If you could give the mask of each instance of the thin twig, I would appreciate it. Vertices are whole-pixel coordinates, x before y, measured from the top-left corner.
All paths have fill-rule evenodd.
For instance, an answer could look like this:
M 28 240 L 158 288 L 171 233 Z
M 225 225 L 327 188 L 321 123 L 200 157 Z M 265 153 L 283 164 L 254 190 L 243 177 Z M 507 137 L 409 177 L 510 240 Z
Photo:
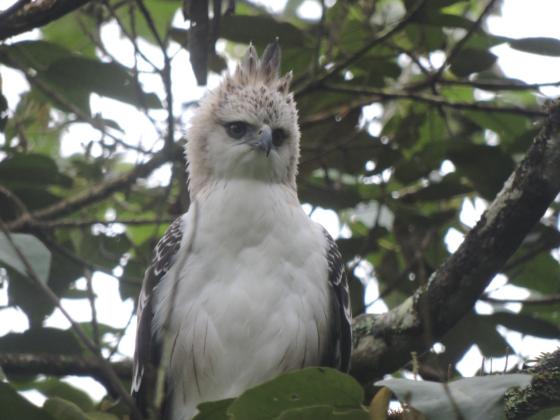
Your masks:
M 113 225 L 119 224 L 131 226 L 148 225 L 153 225 L 165 223 L 166 224 L 170 224 L 174 219 L 163 218 L 159 219 L 147 219 L 140 218 L 136 219 L 117 219 L 110 221 L 97 219 L 79 220 L 66 219 L 47 221 L 35 220 L 28 223 L 29 226 L 47 229 L 62 228 L 79 228 L 88 227 L 94 225 L 112 226 Z
M 141 278 L 125 277 L 123 276 L 119 277 L 113 274 L 112 270 L 97 264 L 95 264 L 83 258 L 67 248 L 61 245 L 47 236 L 39 232 L 37 235 L 41 240 L 47 244 L 49 248 L 59 253 L 72 262 L 94 272 L 96 271 L 101 272 L 117 280 L 122 283 L 129 283 L 136 286 L 141 285 Z
M 514 83 L 506 80 L 502 82 L 498 80 L 494 82 L 490 82 L 471 80 L 467 81 L 461 80 L 454 80 L 442 78 L 436 82 L 440 84 L 466 86 L 490 91 L 509 90 L 537 90 L 544 87 L 556 87 L 560 86 L 560 81 L 540 83 L 522 83 L 524 82 Z
M 474 33 L 480 26 L 484 18 L 492 8 L 496 2 L 496 0 L 490 0 L 486 6 L 482 11 L 479 16 L 473 24 L 467 31 L 465 35 L 460 39 L 448 53 L 444 62 L 433 76 L 433 80 L 439 79 L 446 68 L 453 60 L 461 50 L 466 43 Z
M 19 217 L 30 217 L 30 213 L 25 204 L 19 197 L 5 186 L 0 185 L 0 193 L 5 196 L 13 202 L 19 212 Z
M 31 214 L 22 216 L 15 220 L 7 223 L 9 230 L 17 230 L 22 228 L 28 224 L 32 224 L 34 219 L 48 219 L 63 216 L 101 200 L 111 195 L 115 192 L 127 186 L 132 184 L 138 179 L 147 176 L 153 171 L 182 153 L 182 148 L 180 144 L 174 145 L 174 150 L 162 150 L 154 155 L 146 162 L 135 166 L 132 170 L 108 180 L 87 190 L 57 202 L 52 205 L 46 207 L 32 212 Z
M 491 303 L 497 304 L 501 304 L 520 303 L 524 305 L 554 305 L 560 303 L 560 294 L 553 294 L 541 298 L 509 299 L 501 299 L 493 298 L 487 295 L 480 296 L 480 300 Z
M 137 38 L 135 33 L 131 34 L 128 31 L 119 16 L 116 12 L 116 8 L 109 1 L 105 0 L 102 2 L 108 10 L 111 16 L 115 20 L 119 27 L 121 31 L 133 46 L 135 54 L 139 56 L 147 63 L 152 67 L 155 72 L 161 74 L 161 70 L 142 52 L 138 46 L 136 39 Z M 132 26 L 133 31 L 134 33 L 134 26 Z
M 431 243 L 434 235 L 434 232 L 430 230 L 425 235 L 419 245 L 412 259 L 402 271 L 395 277 L 392 280 L 377 297 L 366 305 L 366 308 L 368 308 L 377 302 L 384 299 L 384 298 L 397 289 L 401 282 L 408 278 L 408 276 L 414 266 L 421 262 L 424 257 L 426 250 Z
M 93 289 L 92 279 L 93 275 L 92 271 L 87 268 L 84 271 L 84 276 L 86 280 L 87 293 L 87 297 L 90 305 L 91 313 L 91 321 L 93 336 L 94 344 L 96 345 L 98 352 L 101 352 L 101 341 L 98 321 L 97 317 L 97 313 L 95 303 L 95 295 Z
M 116 342 L 114 346 L 111 350 L 108 356 L 109 361 L 117 352 L 121 342 L 125 335 L 127 330 L 135 316 L 135 311 L 131 311 L 131 313 L 127 322 L 123 328 L 121 329 L 115 334 L 117 338 L 116 337 Z M 132 368 L 131 366 L 130 372 L 132 372 Z
M 165 92 L 166 93 L 167 119 L 167 135 L 165 139 L 165 148 L 171 148 L 174 143 L 174 124 L 175 126 L 173 107 L 173 98 L 171 74 L 171 63 L 165 43 L 158 32 L 153 19 L 145 5 L 143 0 L 136 0 L 137 5 L 147 24 L 150 30 L 161 50 L 164 62 L 164 66 L 161 74 Z
M 3 220 L 0 217 L 0 228 L 7 238 L 11 246 L 24 266 L 29 277 L 35 286 L 39 288 L 49 301 L 60 310 L 63 315 L 71 325 L 72 329 L 85 347 L 97 358 L 100 363 L 100 369 L 111 384 L 112 388 L 129 408 L 131 412 L 135 417 L 140 419 L 141 415 L 128 391 L 123 386 L 118 376 L 113 369 L 110 363 L 100 355 L 94 342 L 90 339 L 82 328 L 70 315 L 62 305 L 59 298 L 46 283 L 41 281 L 26 256 L 19 247 L 13 240 L 11 234 Z
M 497 106 L 483 103 L 465 102 L 451 102 L 441 98 L 430 95 L 426 95 L 402 92 L 395 92 L 372 88 L 368 86 L 354 86 L 338 84 L 327 84 L 323 87 L 329 91 L 356 95 L 360 95 L 358 98 L 343 105 L 322 111 L 307 117 L 302 120 L 302 125 L 316 123 L 333 117 L 337 115 L 369 104 L 373 102 L 387 100 L 408 100 L 426 103 L 436 106 L 442 106 L 447 108 L 468 110 L 490 112 L 516 114 L 528 117 L 544 117 L 547 115 L 546 111 L 535 109 L 529 109 L 511 106 Z
M 106 388 L 108 392 L 113 392 L 112 385 L 108 380 L 101 369 L 98 357 L 86 355 L 71 355 L 39 353 L 8 353 L 0 352 L 0 365 L 5 373 L 9 375 L 18 375 L 33 376 L 40 374 L 58 376 L 66 376 L 71 375 L 92 377 L 101 383 Z M 132 369 L 130 359 L 111 363 L 112 368 L 123 381 L 130 381 Z
M 336 75 L 342 70 L 346 68 L 358 60 L 369 51 L 369 50 L 383 42 L 402 30 L 405 26 L 409 24 L 412 20 L 422 8 L 426 0 L 418 0 L 413 8 L 399 21 L 392 27 L 368 42 L 350 56 L 323 73 L 323 74 L 311 80 L 298 89 L 295 89 L 295 96 L 297 97 L 316 89 L 323 85 L 327 80 Z
M 135 147 L 128 144 L 107 130 L 103 122 L 91 117 L 76 105 L 31 72 L 25 65 L 12 55 L 10 57 L 11 63 L 16 66 L 19 70 L 23 72 L 26 77 L 31 84 L 36 87 L 56 103 L 57 103 L 76 115 L 79 119 L 90 124 L 94 128 L 100 131 L 104 135 L 106 135 L 119 144 L 126 144 L 128 148 Z M 137 150 L 143 152 L 141 149 Z
M 456 420 L 465 420 L 464 416 L 463 416 L 457 403 L 451 392 L 448 384 L 447 381 L 443 381 L 442 385 L 443 385 L 446 395 L 451 404 L 453 412 L 454 412 Z
M 316 42 L 314 54 L 315 55 L 312 61 L 312 67 L 311 72 L 313 76 L 317 75 L 320 69 L 321 47 L 323 37 L 325 30 L 325 25 L 327 9 L 326 8 L 325 0 L 320 1 L 321 10 L 321 14 L 319 22 L 316 28 Z
M 133 7 L 129 7 L 129 19 L 132 33 L 131 36 L 127 34 L 130 37 L 129 40 L 132 44 L 135 51 L 134 58 L 133 72 L 136 90 L 140 103 L 144 113 L 158 133 L 158 138 L 163 138 L 164 136 L 158 124 L 150 114 L 143 93 L 139 77 L 139 62 L 138 57 L 143 55 L 138 45 L 137 38 L 138 40 L 138 35 L 136 27 L 136 19 Z M 154 65 L 152 64 L 158 74 L 162 77 L 162 71 Z M 118 20 L 122 30 L 126 33 L 126 30 Z M 115 18 L 117 15 L 115 12 Z

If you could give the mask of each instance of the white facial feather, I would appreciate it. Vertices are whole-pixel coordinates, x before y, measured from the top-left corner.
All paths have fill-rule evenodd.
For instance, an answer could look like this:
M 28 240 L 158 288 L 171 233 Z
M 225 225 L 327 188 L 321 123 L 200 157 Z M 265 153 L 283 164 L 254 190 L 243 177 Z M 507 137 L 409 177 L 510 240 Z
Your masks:
M 268 46 L 259 60 L 254 47 L 250 47 L 233 75 L 227 75 L 219 86 L 204 97 L 192 120 L 192 124 L 188 133 L 187 156 L 189 167 L 189 186 L 192 199 L 207 184 L 223 179 L 236 179 L 245 178 L 271 183 L 281 183 L 289 186 L 295 190 L 300 138 L 296 105 L 289 88 L 291 73 L 279 78 L 280 49 L 277 43 Z M 251 142 L 250 133 L 240 139 L 232 138 L 226 129 L 227 123 L 240 122 L 247 124 L 255 133 L 267 126 L 272 130 L 282 130 L 286 136 L 282 144 L 272 148 L 268 156 Z

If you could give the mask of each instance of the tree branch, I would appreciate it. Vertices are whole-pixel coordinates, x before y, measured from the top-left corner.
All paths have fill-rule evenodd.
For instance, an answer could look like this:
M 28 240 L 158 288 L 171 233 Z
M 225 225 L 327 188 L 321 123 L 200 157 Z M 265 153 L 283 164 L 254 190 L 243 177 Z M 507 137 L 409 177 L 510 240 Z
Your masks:
M 19 247 L 13 240 L 3 221 L 0 218 L 0 228 L 5 235 L 14 251 L 24 266 L 27 274 L 32 283 L 53 305 L 57 307 L 66 319 L 71 324 L 71 328 L 80 341 L 93 355 L 98 361 L 100 370 L 106 380 L 110 385 L 112 390 L 128 407 L 134 418 L 141 419 L 142 417 L 137 408 L 132 398 L 123 385 L 108 361 L 104 359 L 93 342 L 89 338 L 83 329 L 70 315 L 66 309 L 62 306 L 59 298 L 48 285 L 40 280 L 26 256 Z
M 485 295 L 480 298 L 480 300 L 490 303 L 495 304 L 499 304 L 520 303 L 524 305 L 553 305 L 560 304 L 560 293 L 538 298 L 514 299 L 501 299 L 493 298 L 489 296 Z
M 15 12 L 10 14 L 3 19 L 0 28 L 0 41 L 10 37 L 45 25 L 77 9 L 92 0 L 37 0 L 26 4 Z
M 497 0 L 490 0 L 482 11 L 479 16 L 463 37 L 459 40 L 447 54 L 445 61 L 437 71 L 432 80 L 436 80 L 439 79 L 444 71 L 457 55 L 469 39 L 480 26 L 482 23 L 482 21 L 494 6 Z
M 560 81 L 540 83 L 525 83 L 520 81 L 510 80 L 504 80 L 496 79 L 495 81 L 463 80 L 455 80 L 442 78 L 437 81 L 438 84 L 449 85 L 453 85 L 466 86 L 491 91 L 511 90 L 515 91 L 524 90 L 537 90 L 544 87 L 555 87 L 560 86 Z
M 90 227 L 93 225 L 100 225 L 109 226 L 117 224 L 121 224 L 129 226 L 154 225 L 163 224 L 168 224 L 172 223 L 174 219 L 166 218 L 157 219 L 151 218 L 133 218 L 129 219 L 117 219 L 109 221 L 108 220 L 94 219 L 78 220 L 72 219 L 50 220 L 46 221 L 38 220 L 32 220 L 27 224 L 36 227 L 45 229 L 76 228 Z M 0 192 L 2 192 L 2 188 L 0 186 Z
M 8 19 L 9 17 L 14 15 L 19 11 L 27 4 L 32 0 L 17 0 L 13 5 L 4 10 L 0 13 L 0 22 L 2 22 Z
M 475 227 L 471 230 L 458 250 L 443 263 L 432 275 L 427 285 L 420 288 L 402 304 L 387 313 L 379 315 L 367 314 L 357 317 L 354 321 L 354 350 L 352 360 L 352 374 L 364 383 L 400 368 L 409 360 L 411 352 L 426 350 L 470 310 L 489 283 L 539 220 L 560 191 L 560 103 L 551 106 L 547 120 L 523 160 Z
M 129 172 L 117 176 L 74 196 L 67 198 L 47 207 L 22 216 L 17 219 L 6 224 L 8 229 L 12 231 L 19 230 L 26 226 L 32 226 L 35 219 L 50 219 L 62 216 L 67 215 L 77 210 L 99 201 L 124 188 L 131 185 L 139 179 L 147 176 L 156 169 L 182 153 L 182 143 L 179 143 L 170 149 L 165 148 L 156 154 L 149 160 L 138 165 Z
M 296 98 L 320 87 L 329 79 L 361 58 L 365 54 L 374 47 L 389 39 L 394 35 L 402 30 L 415 18 L 426 2 L 426 0 L 418 0 L 405 16 L 390 28 L 366 43 L 359 49 L 344 60 L 336 64 L 317 77 L 312 79 L 308 82 L 295 90 L 295 94 Z
M 164 66 L 160 73 L 166 96 L 167 118 L 167 134 L 165 138 L 166 147 L 172 147 L 174 140 L 175 122 L 173 108 L 173 94 L 171 76 L 171 61 L 166 48 L 166 44 L 159 34 L 154 21 L 149 11 L 142 0 L 136 0 L 139 9 L 145 20 L 147 25 L 161 50 L 163 56 Z
M 303 118 L 302 125 L 316 123 L 332 117 L 338 114 L 348 112 L 353 109 L 359 108 L 377 101 L 390 100 L 408 100 L 425 103 L 432 105 L 455 109 L 502 113 L 517 114 L 533 118 L 536 117 L 547 117 L 547 112 L 536 109 L 529 109 L 511 106 L 498 106 L 477 102 L 453 102 L 431 95 L 418 94 L 409 92 L 396 92 L 373 88 L 366 86 L 355 86 L 335 84 L 327 84 L 323 87 L 328 91 L 355 95 L 360 95 L 355 99 L 349 100 L 344 105 L 331 108 Z
M 550 407 L 560 406 L 560 348 L 551 353 L 543 354 L 536 360 L 534 365 L 523 370 L 526 372 L 534 375 L 530 385 L 521 389 L 515 389 L 509 390 L 506 394 L 506 402 L 505 406 L 506 416 L 507 420 L 521 420 L 529 418 L 531 415 Z
M 57 376 L 66 376 L 70 375 L 92 377 L 104 385 L 109 392 L 112 392 L 111 383 L 107 379 L 97 358 L 91 356 L 79 355 L 44 354 L 28 353 L 0 353 L 0 366 L 6 375 L 34 375 L 41 374 Z M 112 368 L 119 378 L 125 382 L 130 381 L 131 377 L 132 367 L 130 359 L 111 363 Z

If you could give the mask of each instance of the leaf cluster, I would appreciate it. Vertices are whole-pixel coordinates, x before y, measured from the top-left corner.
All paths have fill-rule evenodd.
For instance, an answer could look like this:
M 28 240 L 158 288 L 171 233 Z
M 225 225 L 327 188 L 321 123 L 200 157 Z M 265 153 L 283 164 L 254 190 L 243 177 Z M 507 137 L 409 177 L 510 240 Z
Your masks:
M 170 222 L 190 205 L 181 147 L 195 95 L 184 95 L 184 81 L 212 81 L 252 43 L 260 50 L 278 36 L 283 48 L 282 71 L 292 70 L 302 134 L 301 161 L 298 183 L 300 200 L 314 209 L 333 210 L 342 228 L 338 243 L 347 264 L 354 315 L 372 308 L 393 308 L 429 281 L 430 275 L 451 254 L 453 235 L 462 237 L 477 216 L 467 210 L 483 207 L 496 196 L 538 130 L 544 87 L 505 77 L 492 47 L 505 46 L 531 55 L 560 56 L 560 41 L 550 38 L 513 39 L 492 34 L 485 22 L 495 8 L 483 9 L 478 1 L 437 0 L 325 1 L 318 19 L 301 15 L 303 0 L 290 1 L 277 13 L 252 2 L 236 2 L 234 11 L 222 9 L 217 21 L 209 9 L 187 11 L 188 22 L 208 20 L 211 30 L 202 34 L 183 22 L 179 0 L 106 0 L 89 4 L 38 29 L 38 37 L 0 43 L 0 217 L 39 279 L 61 299 L 93 304 L 97 298 L 86 285 L 99 272 L 118 280 L 121 300 L 136 300 L 155 243 Z M 500 292 L 486 291 L 475 308 L 440 341 L 442 350 L 420 355 L 420 376 L 437 381 L 461 377 L 456 365 L 475 344 L 486 360 L 516 355 L 520 361 L 533 350 L 508 343 L 507 330 L 547 340 L 560 336 L 560 288 L 558 206 L 556 202 L 502 270 Z M 368 418 L 361 389 L 349 378 L 326 370 L 290 375 L 245 394 L 234 402 L 202 405 L 200 419 L 225 418 L 224 411 L 241 420 L 272 409 L 268 418 Z M 30 322 L 28 331 L 0 336 L 0 353 L 89 356 L 72 329 L 48 328 L 44 323 L 57 307 L 34 284 L 5 232 L 0 235 L 0 287 L 7 290 L 7 306 L 21 309 Z M 127 411 L 123 404 L 111 406 L 112 394 L 100 402 L 53 376 L 5 372 L 10 382 L 0 382 L 0 418 L 9 406 L 8 418 L 115 418 Z M 117 359 L 124 329 L 93 321 L 80 324 L 105 357 Z M 17 391 L 35 389 L 48 398 L 42 409 L 30 404 Z M 14 101 L 7 86 L 18 76 L 27 83 Z M 165 180 L 143 179 L 162 167 L 168 174 Z M 378 297 L 366 299 L 366 291 L 378 290 Z M 525 292 L 521 301 L 507 290 Z M 142 127 L 140 136 L 131 135 L 132 127 Z M 147 168 L 142 174 L 133 171 L 140 163 Z

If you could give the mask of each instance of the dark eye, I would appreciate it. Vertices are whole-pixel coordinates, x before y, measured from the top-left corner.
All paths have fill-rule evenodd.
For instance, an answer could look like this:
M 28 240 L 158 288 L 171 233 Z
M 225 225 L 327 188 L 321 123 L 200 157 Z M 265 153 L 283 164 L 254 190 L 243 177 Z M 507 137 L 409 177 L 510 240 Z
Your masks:
M 248 124 L 244 122 L 240 121 L 234 121 L 236 122 L 232 122 L 225 124 L 225 128 L 228 135 L 233 138 L 235 139 L 239 139 L 244 136 L 247 132 L 248 128 Z
M 282 129 L 278 129 L 278 128 L 273 130 L 272 135 L 272 140 L 274 147 L 280 147 L 283 143 L 286 138 L 287 138 L 287 133 Z

